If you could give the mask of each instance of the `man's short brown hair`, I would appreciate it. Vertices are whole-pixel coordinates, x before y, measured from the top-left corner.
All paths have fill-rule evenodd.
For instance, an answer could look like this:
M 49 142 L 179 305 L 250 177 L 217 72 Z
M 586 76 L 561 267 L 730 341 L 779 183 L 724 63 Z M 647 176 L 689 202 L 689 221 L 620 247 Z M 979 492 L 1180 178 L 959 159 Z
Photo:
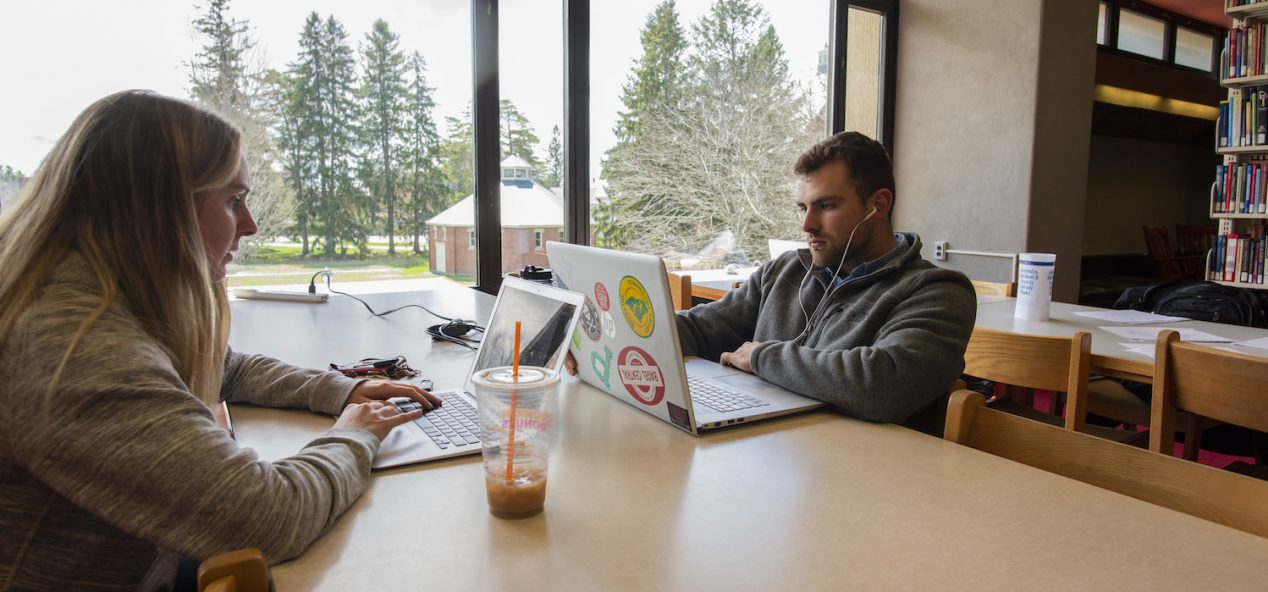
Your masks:
M 794 166 L 794 172 L 799 176 L 805 176 L 833 161 L 839 161 L 844 163 L 850 178 L 861 199 L 865 200 L 880 189 L 887 189 L 892 193 L 896 192 L 891 160 L 884 147 L 878 142 L 858 132 L 849 131 L 836 134 L 814 145 L 799 157 Z

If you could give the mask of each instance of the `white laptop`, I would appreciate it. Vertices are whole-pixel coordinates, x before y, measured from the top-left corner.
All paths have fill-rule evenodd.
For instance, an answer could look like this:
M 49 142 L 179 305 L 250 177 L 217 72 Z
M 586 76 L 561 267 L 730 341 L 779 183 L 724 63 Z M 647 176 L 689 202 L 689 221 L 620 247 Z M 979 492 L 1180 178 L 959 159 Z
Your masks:
M 569 337 L 575 329 L 583 304 L 583 295 L 539 283 L 509 277 L 504 279 L 478 351 L 474 358 L 464 390 L 435 391 L 445 401 L 441 407 L 395 429 L 383 441 L 371 467 L 378 469 L 470 454 L 480 453 L 478 420 L 475 414 L 476 404 L 469 377 L 482 369 L 511 365 L 513 361 L 515 322 L 521 321 L 521 364 L 548 367 L 560 372 L 565 356 Z
M 571 347 L 582 380 L 640 410 L 691 433 L 822 407 L 822 402 L 787 391 L 756 376 L 697 357 L 683 359 L 663 261 L 658 257 L 555 242 L 546 245 L 557 286 L 583 293 L 586 300 Z

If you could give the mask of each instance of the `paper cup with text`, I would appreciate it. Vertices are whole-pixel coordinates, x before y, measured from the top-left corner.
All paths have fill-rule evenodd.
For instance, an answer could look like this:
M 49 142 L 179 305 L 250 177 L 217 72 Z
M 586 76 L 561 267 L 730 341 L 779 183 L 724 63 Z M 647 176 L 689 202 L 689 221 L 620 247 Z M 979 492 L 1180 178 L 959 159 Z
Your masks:
M 520 366 L 518 377 L 511 367 L 490 368 L 476 373 L 473 377 L 479 416 L 486 491 L 491 515 L 502 518 L 526 518 L 540 513 L 544 507 L 548 463 L 555 417 L 556 391 L 559 380 L 558 373 L 547 368 Z
M 1049 321 L 1052 287 L 1054 279 L 1055 263 L 1055 253 L 1020 253 L 1019 258 L 1017 299 L 1015 311 L 1015 318 L 1031 321 Z

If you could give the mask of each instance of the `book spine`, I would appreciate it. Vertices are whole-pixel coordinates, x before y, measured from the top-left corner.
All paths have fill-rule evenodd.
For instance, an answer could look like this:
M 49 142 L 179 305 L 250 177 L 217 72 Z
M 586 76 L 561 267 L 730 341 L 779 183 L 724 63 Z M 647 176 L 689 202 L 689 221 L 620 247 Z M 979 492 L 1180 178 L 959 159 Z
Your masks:
M 1216 237 L 1214 242 L 1211 269 L 1208 279 L 1212 281 L 1218 280 L 1222 278 L 1223 256 L 1225 241 L 1225 236 L 1221 235 Z
M 1248 282 L 1249 278 L 1249 265 L 1248 258 L 1250 242 L 1247 240 L 1239 240 L 1238 263 L 1238 272 L 1239 281 L 1244 282 Z
M 1236 277 L 1234 271 L 1238 265 L 1238 236 L 1234 235 L 1225 236 L 1224 247 L 1224 265 L 1221 266 L 1225 273 L 1221 275 L 1221 279 L 1225 281 L 1234 281 Z

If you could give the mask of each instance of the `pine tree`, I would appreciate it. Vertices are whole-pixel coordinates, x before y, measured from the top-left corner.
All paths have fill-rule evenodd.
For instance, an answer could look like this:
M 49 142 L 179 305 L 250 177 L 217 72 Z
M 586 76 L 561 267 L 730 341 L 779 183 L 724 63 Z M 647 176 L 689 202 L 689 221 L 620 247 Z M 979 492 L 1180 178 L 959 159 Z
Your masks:
M 356 79 L 354 54 L 343 26 L 332 16 L 323 21 L 315 11 L 308 16 L 300 39 L 300 55 L 290 69 L 294 95 L 291 101 L 298 136 L 308 152 L 306 158 L 311 159 L 310 190 L 301 194 L 296 213 L 304 237 L 315 234 L 319 237 L 325 256 L 334 255 L 337 247 L 346 254 L 348 241 L 363 248 L 367 242 L 365 205 L 353 179 L 358 139 L 357 126 L 358 112 L 354 87 Z
M 621 143 L 609 153 L 604 169 L 613 200 L 608 207 L 612 238 L 625 242 L 620 246 L 646 252 L 692 252 L 730 233 L 738 243 L 737 261 L 764 251 L 765 238 L 786 235 L 798 224 L 791 202 L 791 166 L 798 153 L 817 139 L 811 124 L 815 118 L 805 91 L 790 78 L 781 42 L 761 8 L 749 0 L 720 0 L 692 27 L 691 50 L 674 101 L 639 113 L 636 141 Z
M 563 150 L 559 126 L 553 126 L 551 141 L 548 146 L 544 171 L 539 180 L 543 186 L 556 188 L 561 187 L 564 175 Z
M 405 57 L 399 48 L 399 37 L 390 30 L 386 22 L 380 19 L 375 21 L 362 49 L 363 73 L 360 93 L 363 103 L 362 141 L 366 150 L 366 180 L 373 204 L 383 203 L 386 211 L 385 233 L 389 240 L 388 255 L 395 255 L 396 215 L 397 196 L 395 182 L 401 168 L 401 149 L 406 131 L 407 87 L 405 79 Z
M 192 99 L 223 115 L 235 123 L 242 132 L 243 150 L 246 157 L 252 185 L 251 209 L 259 228 L 256 238 L 244 242 L 242 253 L 245 258 L 250 256 L 254 241 L 274 236 L 280 231 L 290 197 L 286 182 L 275 170 L 275 164 L 280 157 L 272 131 L 276 111 L 272 109 L 272 88 L 267 79 L 268 73 L 261 57 L 254 52 L 255 42 L 251 39 L 249 23 L 228 17 L 229 0 L 211 0 L 202 15 L 194 21 L 195 34 L 201 38 L 203 44 L 189 64 Z
M 192 96 L 198 101 L 226 112 L 243 105 L 246 100 L 247 72 L 246 57 L 255 44 L 249 37 L 247 22 L 227 18 L 229 0 L 210 0 L 206 13 L 194 21 L 195 31 L 206 39 L 205 44 L 196 55 L 191 70 Z
M 687 48 L 687 39 L 679 21 L 674 0 L 667 0 L 656 6 L 649 16 L 640 36 L 644 53 L 636 64 L 630 77 L 623 87 L 622 102 L 625 108 L 620 114 L 614 131 L 621 142 L 635 141 L 640 137 L 639 120 L 646 111 L 670 104 L 675 100 L 684 69 L 684 53 Z
M 602 177 L 609 181 L 609 199 L 594 207 L 596 245 L 614 248 L 627 248 L 634 226 L 627 221 L 658 198 L 654 193 L 624 194 L 621 189 L 623 171 L 629 169 L 623 163 L 646 150 L 640 146 L 643 140 L 642 121 L 652 113 L 675 108 L 685 73 L 684 55 L 688 47 L 686 35 L 680 23 L 674 0 L 665 0 L 650 12 L 640 35 L 643 51 L 623 88 L 622 101 L 625 109 L 620 112 L 614 130 L 619 142 L 605 156 L 602 165 Z
M 500 121 L 501 155 L 503 159 L 513 155 L 520 157 L 536 168 L 540 166 L 540 162 L 535 155 L 536 146 L 540 143 L 527 117 L 521 113 L 510 99 L 500 99 Z
M 411 55 L 408 66 L 410 78 L 406 102 L 406 129 L 402 165 L 408 173 L 412 222 L 413 252 L 422 254 L 421 238 L 425 230 L 425 220 L 439 210 L 443 196 L 443 182 L 439 166 L 440 142 L 432 112 L 435 106 L 432 96 L 433 89 L 427 85 L 425 60 L 417 51 Z

